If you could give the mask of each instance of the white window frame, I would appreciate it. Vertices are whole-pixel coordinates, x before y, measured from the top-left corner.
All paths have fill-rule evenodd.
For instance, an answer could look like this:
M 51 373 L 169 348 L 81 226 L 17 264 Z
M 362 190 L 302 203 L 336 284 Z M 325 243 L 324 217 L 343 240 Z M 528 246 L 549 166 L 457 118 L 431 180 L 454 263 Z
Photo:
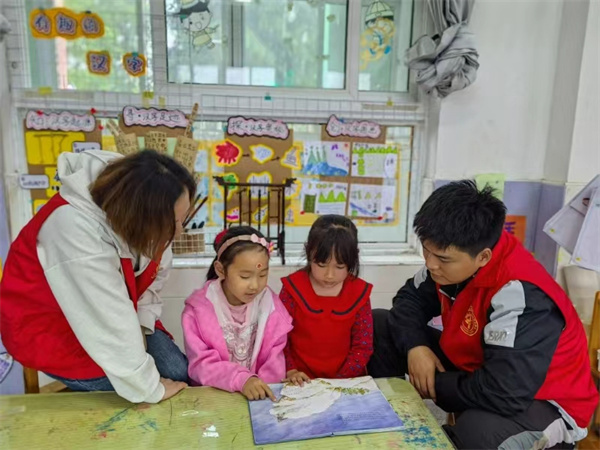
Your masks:
M 195 101 L 201 105 L 196 121 L 225 120 L 232 115 L 240 115 L 278 118 L 297 123 L 325 122 L 332 113 L 347 118 L 373 120 L 388 126 L 414 126 L 406 243 L 370 243 L 361 245 L 362 254 L 369 256 L 408 255 L 412 264 L 420 247 L 411 225 L 423 197 L 431 190 L 435 148 L 435 131 L 437 127 L 437 106 L 418 91 L 412 72 L 409 79 L 409 88 L 407 93 L 359 91 L 359 33 L 347 33 L 345 88 L 339 90 L 184 84 L 169 83 L 167 79 L 167 59 L 165 5 L 163 0 L 149 0 L 152 31 L 152 60 L 154 107 L 161 96 L 167 101 L 163 107 L 190 110 Z M 15 238 L 22 226 L 32 217 L 29 192 L 18 188 L 17 178 L 19 173 L 26 173 L 22 120 L 27 109 L 50 109 L 86 112 L 92 105 L 103 114 L 118 114 L 124 105 L 141 103 L 141 94 L 109 92 L 57 90 L 50 95 L 42 95 L 31 87 L 27 38 L 27 29 L 24 0 L 5 0 L 4 12 L 14 29 L 6 38 L 12 97 L 10 130 L 14 133 L 9 140 L 15 144 L 4 150 L 4 162 L 12 237 Z M 425 33 L 431 26 L 427 17 L 425 1 L 414 0 L 412 40 Z M 361 0 L 348 0 L 347 30 L 361 30 Z

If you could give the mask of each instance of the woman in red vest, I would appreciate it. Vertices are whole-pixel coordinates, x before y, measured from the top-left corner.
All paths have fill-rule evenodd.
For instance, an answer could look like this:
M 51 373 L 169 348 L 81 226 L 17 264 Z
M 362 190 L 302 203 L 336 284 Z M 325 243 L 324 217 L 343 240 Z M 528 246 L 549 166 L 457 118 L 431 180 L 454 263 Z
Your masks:
M 571 301 L 555 281 L 514 236 L 504 230 L 506 208 L 489 187 L 479 191 L 473 181 L 465 180 L 447 184 L 432 193 L 415 217 L 414 228 L 423 246 L 425 266 L 398 291 L 391 310 L 374 310 L 375 352 L 369 364 L 369 372 L 376 377 L 404 376 L 408 372 L 411 382 L 424 398 L 431 398 L 445 411 L 457 413 L 456 425 L 444 427 L 457 448 L 570 448 L 587 434 L 586 428 L 598 402 L 598 394 L 593 384 L 584 329 Z M 431 319 L 441 315 L 443 327 L 441 333 L 429 325 Z
M 64 153 L 59 156 L 57 174 L 62 184 L 59 193 L 43 206 L 22 230 L 10 248 L 0 289 L 0 323 L 3 343 L 10 354 L 25 366 L 42 371 L 77 391 L 114 390 L 128 401 L 157 403 L 174 395 L 187 385 L 187 361 L 160 322 L 161 302 L 158 293 L 166 279 L 172 255 L 166 244 L 180 234 L 196 189 L 194 179 L 186 169 L 169 157 L 152 151 L 145 151 L 125 157 L 112 152 L 87 151 L 79 154 Z
M 293 319 L 293 330 L 289 333 L 286 351 L 287 379 L 301 385 L 312 378 L 348 378 L 366 375 L 366 367 L 373 350 L 372 318 L 370 300 L 371 285 L 359 278 L 359 256 L 357 230 L 351 219 L 337 215 L 325 215 L 317 219 L 311 228 L 305 247 L 308 266 L 282 279 L 283 285 L 280 297 Z

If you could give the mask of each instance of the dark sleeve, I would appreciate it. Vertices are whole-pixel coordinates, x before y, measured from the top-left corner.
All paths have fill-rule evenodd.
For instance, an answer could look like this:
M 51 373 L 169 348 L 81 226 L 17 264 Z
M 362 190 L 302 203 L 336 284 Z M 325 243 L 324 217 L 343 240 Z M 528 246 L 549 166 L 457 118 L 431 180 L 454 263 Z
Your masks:
M 292 324 L 294 324 L 295 303 L 293 299 L 284 286 L 280 292 L 279 297 L 285 308 L 292 318 Z M 286 364 L 286 373 L 291 370 L 296 369 L 297 366 L 291 354 L 290 349 L 290 340 L 288 337 L 287 343 L 284 349 L 284 353 Z
M 393 306 L 388 317 L 388 325 L 396 347 L 400 353 L 405 354 L 414 347 L 428 344 L 427 324 L 432 318 L 441 315 L 440 301 L 437 295 L 436 286 L 425 265 L 421 270 L 400 289 L 393 300 Z
M 473 408 L 483 409 L 507 416 L 523 411 L 530 405 L 544 381 L 560 337 L 565 321 L 558 307 L 543 291 L 534 285 L 526 282 L 512 281 L 495 294 L 488 314 L 489 320 L 483 331 L 484 362 L 482 367 L 470 374 L 462 371 L 436 373 L 435 388 L 438 406 L 447 411 L 458 412 Z
M 370 299 L 358 310 L 351 332 L 351 347 L 347 357 L 344 363 L 337 374 L 337 378 L 351 378 L 365 375 L 367 364 L 373 352 L 373 324 L 372 311 Z

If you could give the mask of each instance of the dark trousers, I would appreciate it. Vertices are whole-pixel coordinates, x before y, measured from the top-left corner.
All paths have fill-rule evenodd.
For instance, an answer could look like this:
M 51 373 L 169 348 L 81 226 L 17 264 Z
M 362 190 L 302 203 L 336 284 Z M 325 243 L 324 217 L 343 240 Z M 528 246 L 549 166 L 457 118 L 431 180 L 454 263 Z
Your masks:
M 543 438 L 543 431 L 556 420 L 562 420 L 558 409 L 548 402 L 534 400 L 527 410 L 510 417 L 506 417 L 489 411 L 478 409 L 467 410 L 457 415 L 455 426 L 444 425 L 444 429 L 457 448 L 462 449 L 490 449 L 495 448 L 510 449 L 531 448 L 535 442 Z M 403 377 L 408 372 L 407 355 L 402 353 L 396 348 L 388 324 L 388 310 L 376 309 L 373 313 L 374 339 L 374 352 L 368 366 L 369 374 L 375 378 L 386 377 Z M 439 345 L 440 332 L 432 327 L 428 329 L 429 346 L 438 357 L 447 371 L 456 370 L 442 351 Z M 571 449 L 575 446 L 563 442 L 552 447 L 558 449 Z

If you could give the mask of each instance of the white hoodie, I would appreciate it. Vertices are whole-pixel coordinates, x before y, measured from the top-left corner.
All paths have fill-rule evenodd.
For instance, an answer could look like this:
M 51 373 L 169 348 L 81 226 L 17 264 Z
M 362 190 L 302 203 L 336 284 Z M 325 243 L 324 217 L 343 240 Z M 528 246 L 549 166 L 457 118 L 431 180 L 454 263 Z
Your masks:
M 79 154 L 64 153 L 59 156 L 57 173 L 62 184 L 60 193 L 69 204 L 56 209 L 44 223 L 38 235 L 37 250 L 39 259 L 50 287 L 76 337 L 89 355 L 104 371 L 118 394 L 129 401 L 156 403 L 162 399 L 164 391 L 154 360 L 145 350 L 140 325 L 150 333 L 154 331 L 154 322 L 160 316 L 162 305 L 157 293 L 166 279 L 172 258 L 170 247 L 161 259 L 160 270 L 154 282 L 139 300 L 137 314 L 129 297 L 120 262 L 121 257 L 131 259 L 137 275 L 144 271 L 151 260 L 132 253 L 128 246 L 107 224 L 105 213 L 93 202 L 89 189 L 93 182 L 110 161 L 122 156 L 116 153 L 101 151 L 87 151 Z

